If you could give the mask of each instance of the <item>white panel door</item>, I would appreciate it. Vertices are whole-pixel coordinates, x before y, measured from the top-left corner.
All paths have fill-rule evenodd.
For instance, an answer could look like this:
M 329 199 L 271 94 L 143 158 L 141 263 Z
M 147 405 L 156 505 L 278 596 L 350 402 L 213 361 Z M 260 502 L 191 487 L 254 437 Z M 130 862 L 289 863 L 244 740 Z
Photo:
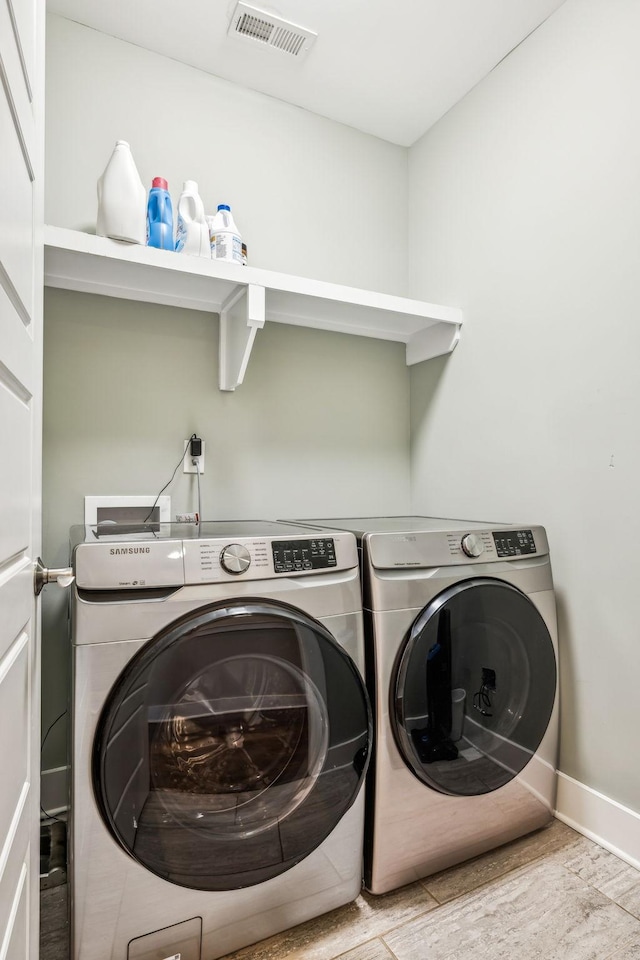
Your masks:
M 38 612 L 33 589 L 33 566 L 40 549 L 42 349 L 43 173 L 43 148 L 44 6 L 41 0 L 0 0 L 0 765 L 0 960 L 36 960 L 38 953 L 39 867 L 39 732 L 40 717 Z

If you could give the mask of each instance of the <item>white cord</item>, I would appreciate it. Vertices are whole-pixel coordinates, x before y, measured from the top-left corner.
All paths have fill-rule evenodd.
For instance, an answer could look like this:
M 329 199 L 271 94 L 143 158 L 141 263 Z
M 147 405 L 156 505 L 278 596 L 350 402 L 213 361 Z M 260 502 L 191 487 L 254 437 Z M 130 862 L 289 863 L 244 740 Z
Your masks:
M 193 461 L 192 461 L 196 468 L 197 477 L 198 495 L 198 520 L 201 521 L 202 519 L 201 502 L 200 472 L 199 458 L 193 458 Z

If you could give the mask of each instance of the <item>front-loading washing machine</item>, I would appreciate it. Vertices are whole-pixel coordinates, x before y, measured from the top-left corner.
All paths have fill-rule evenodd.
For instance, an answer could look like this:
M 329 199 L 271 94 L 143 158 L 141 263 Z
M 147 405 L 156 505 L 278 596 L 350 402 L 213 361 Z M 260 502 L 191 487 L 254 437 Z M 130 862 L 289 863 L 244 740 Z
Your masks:
M 73 528 L 72 648 L 73 652 L 71 874 L 72 957 L 76 960 L 211 960 L 354 899 L 361 889 L 365 775 L 372 736 L 370 704 L 363 679 L 363 625 L 356 539 L 348 531 L 328 534 L 262 521 L 221 522 L 190 525 L 158 524 L 141 528 L 106 526 Z
M 376 748 L 369 775 L 365 843 L 365 886 L 374 893 L 383 893 L 477 855 L 545 825 L 554 815 L 558 734 L 557 631 L 555 601 L 547 537 L 543 526 L 504 525 L 419 517 L 300 520 L 323 529 L 348 529 L 357 535 L 361 559 L 368 658 L 367 675 L 375 717 Z

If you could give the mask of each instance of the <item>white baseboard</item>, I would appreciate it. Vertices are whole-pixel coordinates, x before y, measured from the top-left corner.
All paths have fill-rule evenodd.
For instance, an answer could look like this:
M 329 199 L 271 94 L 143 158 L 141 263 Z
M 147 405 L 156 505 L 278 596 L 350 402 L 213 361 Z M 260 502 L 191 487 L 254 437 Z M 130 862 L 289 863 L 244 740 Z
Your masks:
M 69 767 L 64 766 L 41 771 L 41 807 L 47 814 L 54 815 L 66 811 L 68 807 L 68 789 Z M 41 809 L 41 818 L 46 817 Z
M 636 868 L 640 870 L 640 815 L 632 810 L 562 773 L 558 773 L 558 792 L 556 817 L 574 829 Z

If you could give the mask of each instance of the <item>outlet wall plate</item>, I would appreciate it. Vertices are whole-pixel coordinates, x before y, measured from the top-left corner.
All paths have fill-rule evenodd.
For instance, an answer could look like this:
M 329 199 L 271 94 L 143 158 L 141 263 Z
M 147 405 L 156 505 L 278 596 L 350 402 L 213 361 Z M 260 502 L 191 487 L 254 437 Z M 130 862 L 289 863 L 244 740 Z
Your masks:
M 190 440 L 184 440 L 184 450 L 185 452 L 183 464 L 183 472 L 195 474 L 198 472 L 195 465 L 192 461 L 192 457 L 189 454 L 189 448 Z M 202 451 L 201 455 L 198 459 L 200 470 L 200 475 L 204 474 L 205 460 L 205 441 L 202 439 Z

